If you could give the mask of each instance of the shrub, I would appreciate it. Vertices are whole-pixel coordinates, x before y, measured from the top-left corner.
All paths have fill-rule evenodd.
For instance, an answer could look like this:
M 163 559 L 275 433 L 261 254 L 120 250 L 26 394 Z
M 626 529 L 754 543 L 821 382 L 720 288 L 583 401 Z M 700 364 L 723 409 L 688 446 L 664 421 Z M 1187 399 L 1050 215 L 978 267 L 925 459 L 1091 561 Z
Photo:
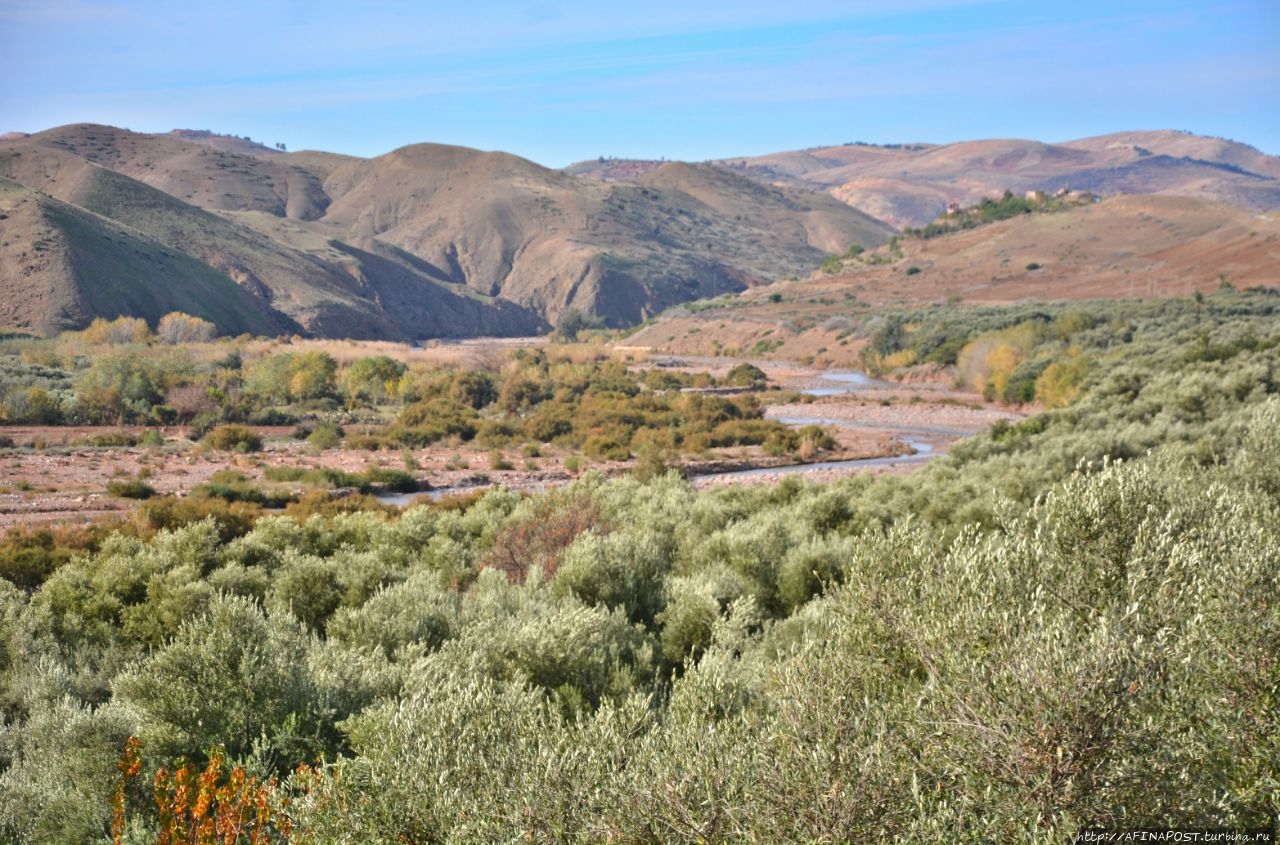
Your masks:
M 306 437 L 307 443 L 319 449 L 327 449 L 334 448 L 340 445 L 345 433 L 342 428 L 331 423 L 320 423 Z
M 587 438 L 583 445 L 583 450 L 586 455 L 597 460 L 620 461 L 630 460 L 631 452 L 628 444 L 620 433 L 594 435 Z
M 220 499 L 228 503 L 249 503 L 268 508 L 282 508 L 296 498 L 290 493 L 278 491 L 265 491 L 247 482 L 224 482 L 213 481 L 195 488 L 192 492 L 195 497 Z
M 190 496 L 179 498 L 165 496 L 153 498 L 143 503 L 133 514 L 133 523 L 139 532 L 149 535 L 162 530 L 171 530 L 209 519 L 216 526 L 220 538 L 225 541 L 249 533 L 262 509 L 257 505 L 246 501 L 229 502 L 223 499 L 200 496 Z
M 110 495 L 118 497 L 139 500 L 144 500 L 155 496 L 157 491 L 151 486 L 139 479 L 117 479 L 109 481 L 106 486 L 106 492 Z
M 136 436 L 131 433 L 123 431 L 100 433 L 91 435 L 73 442 L 73 445 L 87 446 L 100 448 L 123 447 L 131 447 L 137 445 L 138 441 Z
M 203 440 L 212 448 L 224 451 L 234 451 L 244 453 L 262 451 L 262 437 L 246 426 L 235 424 L 223 424 L 215 427 Z
M 761 369 L 751 364 L 744 362 L 733 367 L 725 376 L 723 380 L 725 384 L 732 386 L 760 389 L 766 386 L 768 382 L 768 377 Z
M 203 760 L 210 749 L 223 743 L 231 756 L 242 759 L 258 743 L 264 743 L 263 751 L 277 753 L 285 764 L 310 758 L 319 748 L 306 740 L 306 720 L 315 693 L 308 676 L 301 637 L 296 629 L 268 620 L 254 601 L 236 597 L 217 597 L 203 616 L 183 624 L 173 640 L 117 680 L 117 695 L 144 715 L 142 738 L 145 746 L 155 748 L 163 757 Z
M 520 513 L 512 517 L 496 534 L 491 548 L 481 560 L 480 568 L 495 568 L 513 582 L 522 583 L 531 571 L 538 571 L 545 576 L 553 575 L 557 569 L 562 555 L 579 535 L 589 530 L 601 535 L 611 530 L 611 525 L 587 488 L 575 486 L 542 496 L 530 501 Z
M 214 832 L 226 842 L 238 842 L 247 835 L 249 842 L 271 843 L 273 835 L 287 841 L 292 831 L 292 822 L 287 812 L 288 800 L 279 793 L 274 777 L 265 782 L 247 774 L 243 766 L 234 766 L 224 774 L 224 749 L 219 747 L 212 751 L 205 769 L 180 762 L 171 773 L 164 765 L 158 769 L 150 790 L 143 790 L 134 781 L 142 771 L 141 744 L 136 737 L 129 737 L 117 765 L 120 775 L 112 799 L 111 835 L 113 843 L 122 843 L 129 823 L 127 795 L 147 791 L 153 796 L 159 827 L 156 841 L 174 844 L 201 840 L 213 843 Z
M 371 467 L 362 473 L 363 488 L 375 486 L 394 492 L 407 493 L 416 492 L 422 487 L 417 479 L 409 472 L 392 468 L 378 467 Z
M 379 435 L 369 434 L 353 434 L 346 437 L 346 445 L 348 449 L 374 452 L 392 448 L 396 445 L 391 439 Z

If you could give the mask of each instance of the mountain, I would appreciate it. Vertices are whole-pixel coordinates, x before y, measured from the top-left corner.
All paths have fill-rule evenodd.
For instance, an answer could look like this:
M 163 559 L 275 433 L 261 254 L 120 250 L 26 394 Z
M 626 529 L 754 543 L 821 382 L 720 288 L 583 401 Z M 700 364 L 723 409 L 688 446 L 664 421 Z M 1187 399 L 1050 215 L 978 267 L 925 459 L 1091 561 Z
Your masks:
M 76 210 L 83 225 L 65 225 L 64 216 L 42 212 L 49 233 L 39 257 L 14 218 L 0 221 L 12 258 L 0 265 L 0 289 L 29 289 L 34 277 L 23 270 L 42 259 L 40 278 L 59 308 L 27 305 L 35 299 L 10 297 L 8 324 L 49 330 L 76 327 L 97 316 L 136 313 L 154 320 L 154 309 L 176 297 L 158 295 L 163 285 L 188 286 L 186 278 L 162 278 L 154 266 L 133 268 L 122 253 L 93 273 L 69 256 L 90 254 L 101 245 L 83 243 L 105 227 L 201 265 L 199 276 L 217 289 L 217 308 L 181 296 L 188 312 L 212 319 L 226 332 L 252 324 L 330 336 L 414 338 L 540 332 L 571 307 L 617 326 L 635 323 L 674 303 L 808 273 L 828 255 L 856 242 L 870 246 L 886 241 L 893 228 L 817 191 L 773 187 L 711 166 L 673 165 L 655 170 L 648 184 L 608 184 L 545 168 L 516 156 L 433 144 L 412 145 L 369 160 L 314 151 L 287 153 L 242 139 L 186 130 L 156 136 L 88 123 L 0 141 L 0 176 L 12 181 L 5 194 L 43 207 Z M 144 299 L 96 297 L 94 285 L 126 289 L 136 277 L 153 293 Z
M 319 224 L 338 238 L 376 239 L 418 257 L 446 279 L 482 294 L 512 300 L 553 320 L 569 306 L 600 316 L 615 326 L 637 322 L 671 304 L 810 271 L 830 253 L 853 243 L 881 243 L 894 232 L 890 227 L 812 191 L 797 192 L 794 200 L 739 176 L 724 180 L 714 168 L 679 165 L 670 177 L 648 184 L 605 184 L 545 168 L 513 155 L 422 143 L 367 161 L 352 161 L 334 169 L 324 183 L 333 203 Z
M 1237 142 L 1173 131 L 1127 132 L 1055 144 L 1024 140 L 979 140 L 942 145 L 912 144 L 878 146 L 858 143 L 715 162 L 720 167 L 770 184 L 783 184 L 825 190 L 854 207 L 897 226 L 921 226 L 931 221 L 953 201 L 966 206 L 1010 190 L 1018 193 L 1034 190 L 1053 192 L 1063 187 L 1102 194 L 1157 194 L 1209 198 L 1252 211 L 1280 210 L 1280 159 Z
M 46 331 L 77 327 L 96 317 L 132 313 L 154 320 L 166 310 L 183 310 L 213 320 L 225 332 L 252 331 L 395 339 L 543 332 L 571 308 L 618 327 L 639 322 L 681 302 L 808 276 L 831 254 L 883 244 L 898 226 L 927 224 L 952 202 L 967 205 L 1004 192 L 1072 190 L 1209 200 L 1190 216 L 1213 220 L 1218 203 L 1252 212 L 1280 209 L 1280 159 L 1236 142 L 1175 132 L 1130 132 L 1053 144 L 1022 140 L 983 140 L 949 144 L 845 145 L 704 163 L 602 159 L 555 171 L 510 154 L 420 143 L 368 159 L 315 151 L 288 152 L 243 138 L 195 129 L 150 135 L 89 123 L 0 137 L 0 258 L 0 323 Z M 1143 230 L 1152 211 L 1109 200 L 1095 216 L 1116 215 L 1097 239 Z M 1098 254 L 1095 279 L 1110 279 L 1106 256 Z M 973 236 L 975 246 L 1005 230 L 985 228 Z M 965 259 L 989 266 L 976 252 Z
M 96 316 L 139 315 L 154 323 L 166 311 L 181 310 L 209 319 L 225 333 L 308 332 L 323 335 L 373 338 L 537 331 L 545 324 L 536 315 L 503 303 L 487 304 L 413 271 L 408 261 L 348 246 L 322 242 L 298 249 L 224 216 L 198 208 L 137 180 L 94 163 L 56 144 L 26 148 L 0 147 L 0 173 L 55 203 L 42 203 L 61 212 L 44 214 L 48 257 L 42 276 L 58 301 L 79 302 L 81 307 L 52 311 L 22 306 L 35 300 L 12 297 L 8 325 L 50 331 L 81 326 Z M 110 260 L 89 260 L 101 252 L 98 228 L 117 230 L 147 247 L 116 255 Z M 0 267 L 0 281 L 6 289 L 29 277 L 25 270 L 34 256 L 24 249 Z M 183 266 L 164 277 L 147 257 L 162 254 L 182 257 Z M 27 245 L 13 220 L 0 220 L 0 229 L 11 250 Z M 198 296 L 189 291 L 193 278 L 219 280 L 197 287 Z

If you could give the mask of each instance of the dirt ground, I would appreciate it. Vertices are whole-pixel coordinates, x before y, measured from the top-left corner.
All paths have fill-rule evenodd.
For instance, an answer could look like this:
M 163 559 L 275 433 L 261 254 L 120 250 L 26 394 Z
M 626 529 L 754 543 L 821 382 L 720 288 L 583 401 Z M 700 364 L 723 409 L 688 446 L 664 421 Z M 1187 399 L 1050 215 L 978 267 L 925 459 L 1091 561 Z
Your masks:
M 267 480 L 266 471 L 273 467 L 331 468 L 356 473 L 375 466 L 411 471 L 426 491 L 463 491 L 503 485 L 513 489 L 536 490 L 564 484 L 588 469 L 614 475 L 630 471 L 630 463 L 586 461 L 572 473 L 565 464 L 571 453 L 545 446 L 537 457 L 527 457 L 517 448 L 502 450 L 502 458 L 514 468 L 494 469 L 493 450 L 458 443 L 411 450 L 374 452 L 341 448 L 320 450 L 291 436 L 293 428 L 257 428 L 264 439 L 263 452 L 242 454 L 214 451 L 192 441 L 187 430 L 177 427 L 162 429 L 163 445 L 123 447 L 84 446 L 91 436 L 123 432 L 141 436 L 143 428 L 14 427 L 0 429 L 15 445 L 0 451 L 0 528 L 56 522 L 76 523 L 125 517 L 138 503 L 109 495 L 105 489 L 111 480 L 141 478 L 161 495 L 185 495 L 221 470 L 234 470 L 265 489 L 307 492 L 305 485 Z M 850 393 L 814 397 L 811 401 L 769 406 L 768 417 L 822 421 L 838 442 L 838 449 L 808 456 L 809 461 L 824 462 L 903 456 L 901 463 L 816 469 L 805 476 L 827 480 L 854 472 L 908 472 L 924 464 L 910 455 L 918 448 L 940 455 L 958 438 L 989 428 L 998 419 L 1020 419 L 1024 414 L 989 404 L 942 383 L 904 384 L 875 383 Z M 685 470 L 702 484 L 766 483 L 777 479 L 767 474 L 744 478 L 727 471 L 786 463 L 763 455 L 757 447 L 720 450 L 708 459 L 685 463 Z M 840 386 L 823 378 L 821 370 L 771 361 L 762 365 L 775 385 L 797 390 Z M 721 376 L 737 361 L 714 359 L 680 362 L 679 369 L 701 369 Z

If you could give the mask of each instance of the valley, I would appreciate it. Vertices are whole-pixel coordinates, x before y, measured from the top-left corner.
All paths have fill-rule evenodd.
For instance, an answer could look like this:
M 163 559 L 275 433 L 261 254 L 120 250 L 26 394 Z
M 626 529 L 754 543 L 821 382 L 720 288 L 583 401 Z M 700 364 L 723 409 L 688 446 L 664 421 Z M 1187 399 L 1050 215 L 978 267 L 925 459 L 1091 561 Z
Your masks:
M 859 378 L 787 362 L 756 361 L 767 382 L 756 388 L 725 388 L 735 395 L 755 396 L 764 407 L 764 416 L 795 429 L 819 425 L 835 440 L 828 448 L 791 456 L 768 454 L 757 446 L 718 447 L 702 455 L 664 455 L 658 469 L 637 459 L 583 459 L 579 450 L 551 443 L 513 444 L 498 448 L 458 439 L 419 448 L 372 448 L 359 444 L 377 439 L 387 431 L 387 424 L 344 424 L 345 440 L 320 446 L 297 436 L 298 426 L 250 426 L 262 439 L 262 450 L 240 455 L 210 449 L 189 426 L 8 425 L 2 431 L 12 445 L 0 455 L 0 528 L 55 522 L 77 524 L 106 520 L 128 520 L 137 503 L 108 491 L 113 480 L 142 479 L 159 497 L 182 497 L 230 477 L 291 501 L 310 494 L 352 497 L 351 506 L 376 508 L 379 503 L 399 506 L 503 488 L 530 494 L 571 483 L 588 471 L 607 477 L 660 472 L 665 465 L 703 486 L 777 481 L 781 473 L 799 472 L 811 479 L 832 480 L 851 473 L 910 472 L 960 438 L 986 430 L 998 420 L 1018 422 L 1032 409 L 1006 408 L 946 382 L 900 384 Z M 393 344 L 376 345 L 377 352 L 408 364 L 430 359 L 434 365 L 493 366 L 518 351 L 542 348 L 542 339 L 475 341 L 418 351 Z M 642 382 L 648 373 L 676 373 L 722 381 L 744 359 L 658 359 L 604 347 L 592 354 L 619 358 Z M 381 471 L 406 475 L 420 493 L 373 491 L 377 501 L 363 500 L 357 488 L 342 489 L 338 477 L 356 478 Z M 339 361 L 354 362 L 371 349 L 326 342 L 322 349 Z M 312 474 L 333 473 L 318 486 L 279 480 L 286 469 Z M 317 419 L 335 416 L 321 411 Z
M 257 808 L 256 825 L 288 842 L 371 841 L 1069 841 L 1087 825 L 1263 826 L 1275 817 L 1277 593 L 1280 433 L 1280 224 L 1271 195 L 1274 159 L 1237 144 L 1175 133 L 1135 133 L 1057 144 L 1011 141 L 825 148 L 701 164 L 611 161 L 558 172 L 506 154 L 418 143 L 369 159 L 275 149 L 208 133 L 152 135 L 81 124 L 0 141 L 0 486 L 0 839 L 24 842 L 168 841 L 171 820 Z

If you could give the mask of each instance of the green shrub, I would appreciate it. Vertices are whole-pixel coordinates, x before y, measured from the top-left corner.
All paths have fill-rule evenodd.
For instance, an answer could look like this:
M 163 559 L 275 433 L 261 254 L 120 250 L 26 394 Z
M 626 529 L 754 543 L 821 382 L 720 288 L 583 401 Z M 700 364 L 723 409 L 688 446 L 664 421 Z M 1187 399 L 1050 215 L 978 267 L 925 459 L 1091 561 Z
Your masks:
M 262 451 L 262 437 L 248 427 L 236 424 L 225 424 L 214 427 L 204 438 L 204 442 L 212 448 L 224 451 L 234 451 L 244 453 Z
M 723 380 L 724 384 L 732 386 L 759 389 L 765 387 L 768 382 L 768 377 L 761 369 L 751 364 L 744 362 L 733 367 L 725 376 Z
M 319 449 L 327 449 L 334 448 L 340 445 L 345 434 L 341 427 L 330 423 L 320 423 L 306 437 L 307 443 Z
M 157 490 L 140 479 L 116 479 L 107 482 L 106 491 L 109 495 L 124 498 L 140 500 L 148 499 L 156 495 Z
M 210 499 L 220 499 L 228 503 L 248 503 L 268 508 L 281 508 L 296 499 L 292 494 L 280 491 L 265 491 L 248 482 L 226 482 L 212 481 L 191 490 L 194 497 Z
M 597 460 L 620 461 L 630 460 L 631 453 L 628 443 L 624 441 L 624 435 L 617 433 L 596 435 L 587 438 L 583 445 L 583 450 L 586 455 Z
M 367 488 L 374 486 L 393 492 L 406 493 L 417 492 L 421 487 L 415 476 L 409 472 L 393 468 L 377 467 L 370 467 L 361 474 L 362 488 Z
M 98 433 L 73 441 L 72 445 L 86 446 L 98 448 L 125 447 L 132 447 L 138 445 L 138 438 L 130 432 L 120 431 L 115 432 Z

